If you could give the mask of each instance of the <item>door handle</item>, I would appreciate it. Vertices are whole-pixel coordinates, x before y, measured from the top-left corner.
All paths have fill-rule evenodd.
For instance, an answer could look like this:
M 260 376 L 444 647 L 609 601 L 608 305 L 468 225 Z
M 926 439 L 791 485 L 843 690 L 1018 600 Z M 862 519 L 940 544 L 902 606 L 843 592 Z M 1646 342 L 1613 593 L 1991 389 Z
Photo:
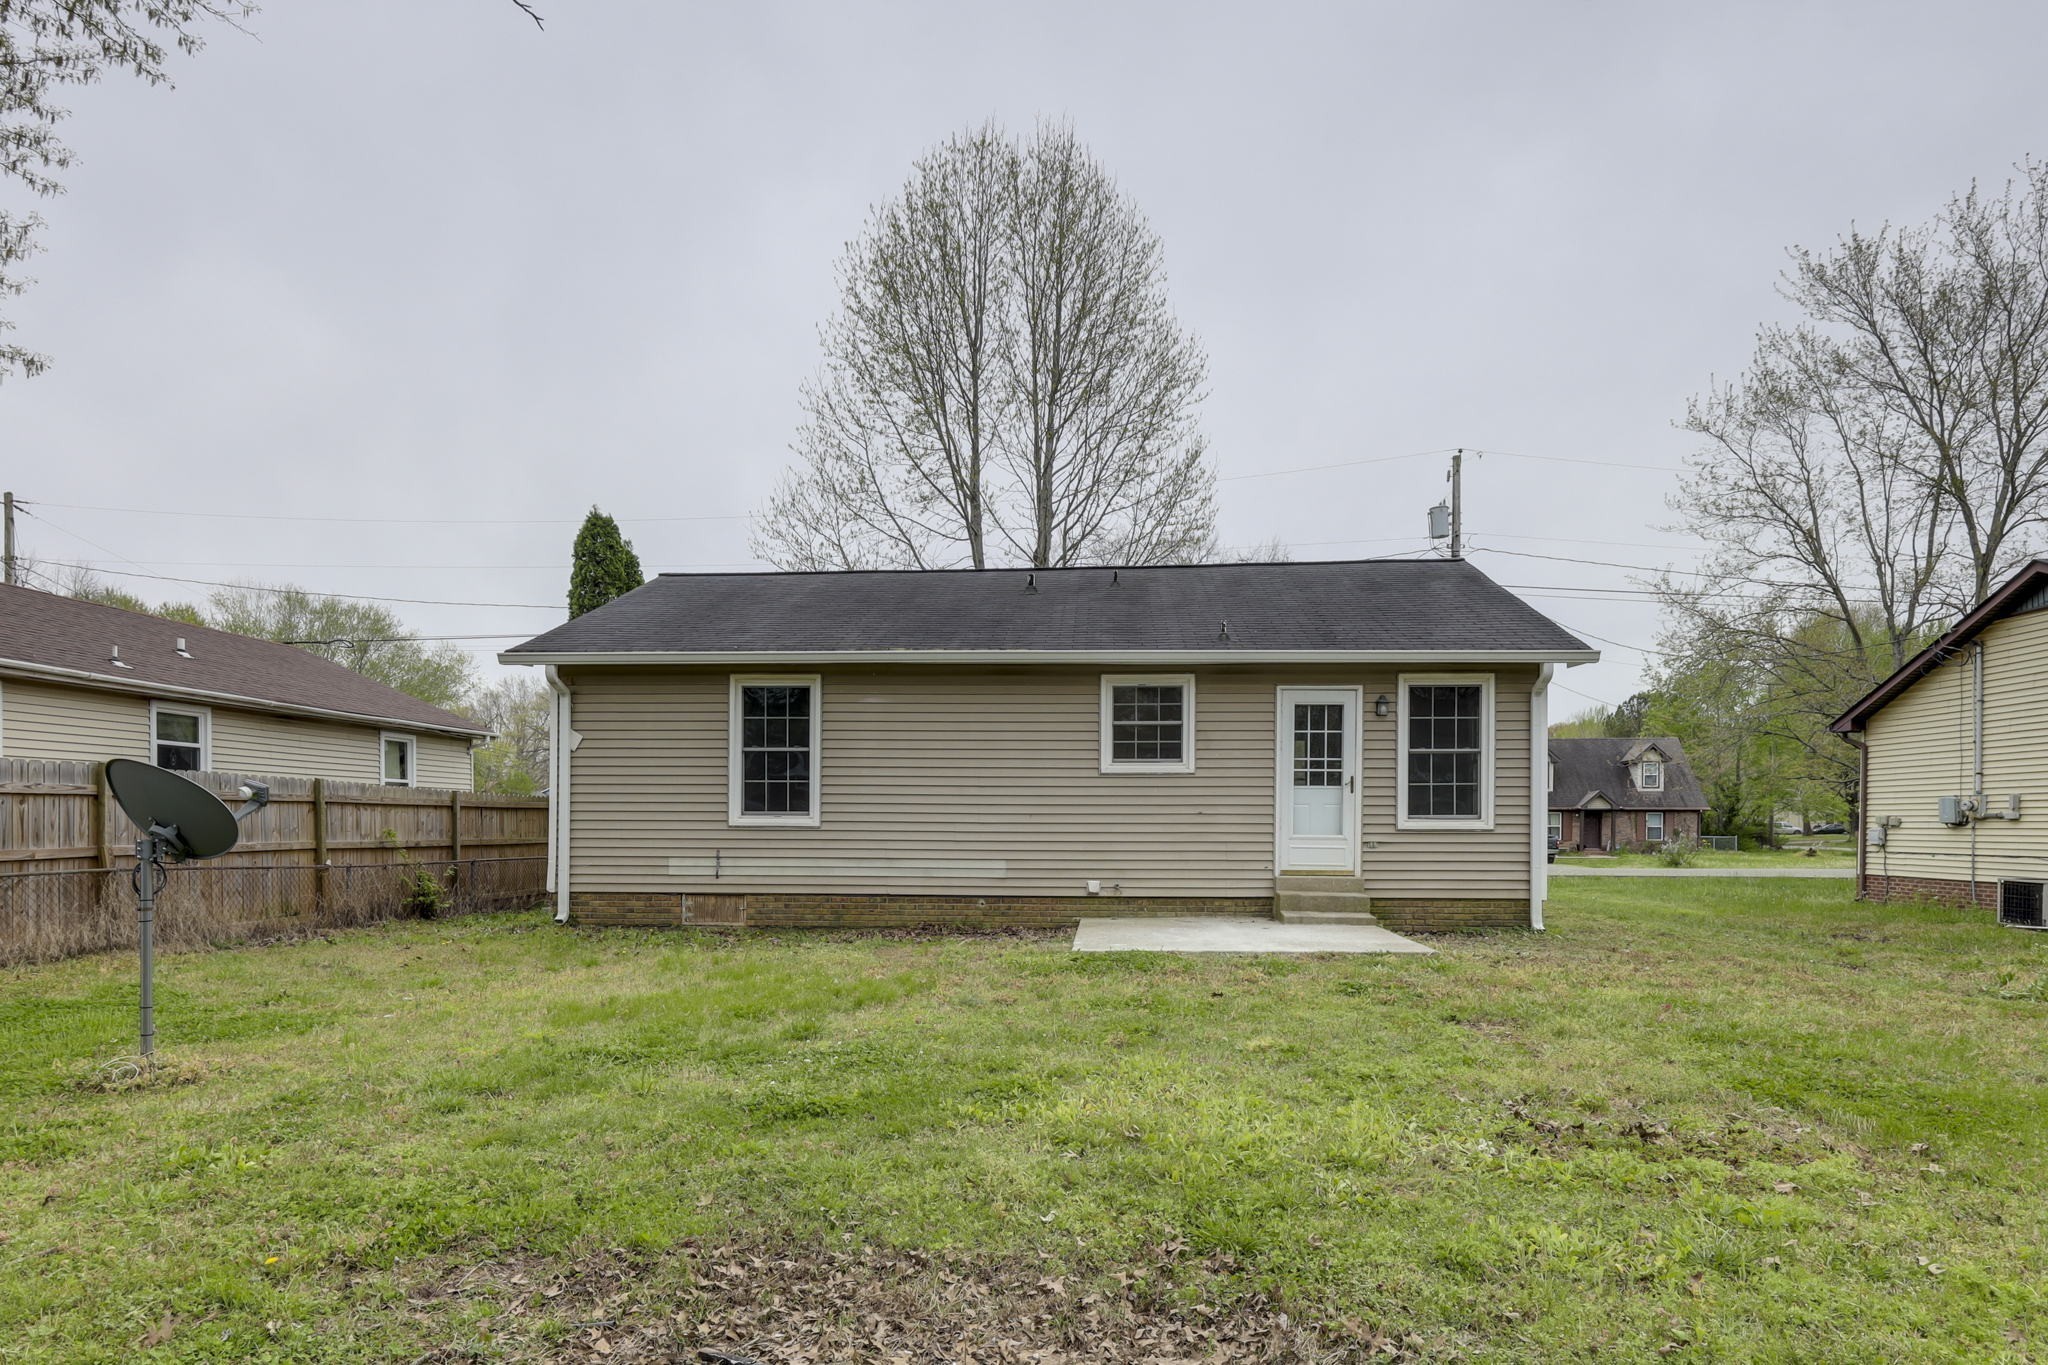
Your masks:
M 1348 791 L 1356 792 L 1356 774 L 1347 777 L 1346 787 Z

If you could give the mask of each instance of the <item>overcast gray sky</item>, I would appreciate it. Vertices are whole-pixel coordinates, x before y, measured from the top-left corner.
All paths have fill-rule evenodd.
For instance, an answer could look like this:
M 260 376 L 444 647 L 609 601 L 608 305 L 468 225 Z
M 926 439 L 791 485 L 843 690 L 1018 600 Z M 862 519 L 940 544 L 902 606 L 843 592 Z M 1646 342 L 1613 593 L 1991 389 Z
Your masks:
M 1178 316 L 1209 348 L 1212 393 L 1204 409 L 1229 543 L 1284 539 L 1301 559 L 1415 551 L 1445 472 L 1441 456 L 1273 474 L 1462 445 L 1549 459 L 1488 455 L 1467 472 L 1468 522 L 1481 565 L 1539 605 L 1569 626 L 1633 645 L 1654 645 L 1656 612 L 1641 601 L 1589 600 L 1589 587 L 1628 588 L 1630 570 L 1503 555 L 1504 550 L 1645 565 L 1692 563 L 1663 505 L 1691 443 L 1671 425 L 1711 376 L 1741 369 L 1791 243 L 1824 244 L 1853 223 L 1924 220 L 1953 192 L 2048 148 L 2040 71 L 2048 6 L 1876 5 L 687 4 L 541 0 L 542 33 L 503 0 L 271 1 L 248 38 L 223 30 L 167 91 L 118 78 L 73 96 L 71 192 L 52 203 L 35 289 L 11 305 L 21 341 L 55 358 L 45 377 L 4 386 L 5 482 L 45 517 L 22 523 L 27 550 L 45 558 L 184 577 L 291 581 L 329 591 L 549 607 L 399 607 L 422 632 L 535 632 L 558 620 L 572 526 L 593 502 L 621 517 L 649 570 L 748 564 L 746 522 L 783 466 L 841 249 L 927 146 L 988 115 L 1021 130 L 1041 115 L 1068 117 L 1163 235 Z M 1606 643 L 1607 660 L 1561 679 L 1581 695 L 1618 701 L 1639 683 L 1644 656 Z M 197 597 L 204 588 L 120 578 L 148 598 Z

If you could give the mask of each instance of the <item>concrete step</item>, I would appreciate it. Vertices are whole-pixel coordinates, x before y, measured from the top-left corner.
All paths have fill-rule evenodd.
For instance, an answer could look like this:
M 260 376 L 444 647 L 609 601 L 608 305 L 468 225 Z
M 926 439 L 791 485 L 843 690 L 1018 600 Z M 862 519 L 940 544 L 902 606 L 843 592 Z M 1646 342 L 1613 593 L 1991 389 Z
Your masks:
M 1367 910 L 1311 910 L 1280 908 L 1277 918 L 1284 923 L 1307 924 L 1331 924 L 1374 925 L 1378 923 L 1377 918 Z
M 1299 892 L 1323 894 L 1328 893 L 1366 894 L 1363 877 L 1337 874 L 1282 873 L 1277 876 L 1275 882 L 1276 894 Z
M 1280 891 L 1275 894 L 1275 911 L 1289 910 L 1307 912 L 1342 913 L 1365 913 L 1371 910 L 1371 899 L 1363 894 L 1347 892 L 1310 892 Z

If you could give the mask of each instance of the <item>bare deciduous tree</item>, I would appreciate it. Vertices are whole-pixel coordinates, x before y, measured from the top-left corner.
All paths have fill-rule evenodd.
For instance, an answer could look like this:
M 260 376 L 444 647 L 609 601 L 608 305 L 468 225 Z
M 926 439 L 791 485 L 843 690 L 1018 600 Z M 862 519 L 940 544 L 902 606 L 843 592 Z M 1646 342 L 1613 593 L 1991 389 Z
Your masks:
M 56 173 L 72 164 L 73 154 L 54 130 L 67 111 L 53 101 L 60 87 L 92 84 L 108 70 L 125 70 L 149 84 L 168 84 L 166 65 L 170 47 L 190 54 L 202 46 L 201 30 L 211 21 L 235 22 L 254 8 L 241 0 L 0 0 L 0 173 L 45 198 L 63 191 Z M 37 214 L 0 210 L 0 299 L 19 295 L 29 284 L 14 269 L 36 251 L 35 235 L 43 220 Z M 0 343 L 0 379 L 10 374 L 34 375 L 46 367 L 47 358 L 17 345 Z M 0 319 L 0 332 L 13 325 Z
M 1808 748 L 1831 783 L 1852 786 L 1850 753 L 1826 735 L 1825 723 L 1983 595 L 2039 545 L 2048 515 L 2048 166 L 2029 161 L 1996 198 L 1972 191 L 1955 199 L 1927 226 L 1851 234 L 1827 251 L 1796 250 L 1783 292 L 1806 316 L 1801 326 L 1764 328 L 1749 372 L 1691 404 L 1685 426 L 1707 440 L 1672 505 L 1687 528 L 1714 547 L 1698 581 L 1660 583 L 1673 669 L 1739 660 L 1759 693 L 1766 731 Z
M 823 374 L 803 391 L 806 419 L 795 446 L 801 463 L 779 486 L 756 529 L 756 551 L 785 569 L 1171 562 L 1207 557 L 1214 543 L 1213 481 L 1192 416 L 1205 378 L 1205 358 L 1168 310 L 1159 240 L 1068 128 L 1047 127 L 1022 146 L 991 124 L 955 137 L 919 161 L 901 197 L 878 209 L 840 267 L 841 311 L 825 328 Z

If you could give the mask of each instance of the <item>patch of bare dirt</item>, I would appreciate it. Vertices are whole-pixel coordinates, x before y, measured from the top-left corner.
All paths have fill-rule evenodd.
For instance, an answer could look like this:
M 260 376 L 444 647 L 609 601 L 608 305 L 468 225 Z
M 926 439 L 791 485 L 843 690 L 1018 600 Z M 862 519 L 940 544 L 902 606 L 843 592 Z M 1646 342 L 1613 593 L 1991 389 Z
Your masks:
M 1070 1283 L 1039 1265 L 965 1256 L 876 1249 L 684 1247 L 668 1258 L 636 1259 L 614 1250 L 569 1263 L 510 1260 L 451 1268 L 409 1292 L 409 1307 L 423 1321 L 488 1314 L 462 1331 L 467 1339 L 421 1356 L 415 1365 L 475 1359 L 486 1333 L 492 1359 L 659 1365 L 819 1365 L 841 1362 L 911 1365 L 1199 1365 L 1227 1361 L 1293 1365 L 1456 1357 L 1448 1345 L 1354 1321 L 1333 1324 L 1306 1320 L 1244 1284 L 1228 1255 L 1194 1258 L 1180 1242 L 1167 1242 L 1131 1267 L 1089 1284 Z

